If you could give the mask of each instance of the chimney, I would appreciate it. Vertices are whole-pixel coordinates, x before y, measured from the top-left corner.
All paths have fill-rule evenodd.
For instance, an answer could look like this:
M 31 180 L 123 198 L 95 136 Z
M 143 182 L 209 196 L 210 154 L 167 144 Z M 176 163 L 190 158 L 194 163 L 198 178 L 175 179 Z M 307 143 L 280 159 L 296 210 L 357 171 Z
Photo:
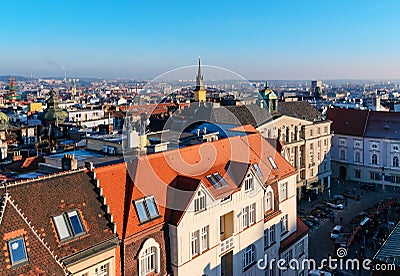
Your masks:
M 64 156 L 61 161 L 62 163 L 62 171 L 75 170 L 78 168 L 78 163 L 77 159 L 74 158 L 74 154 L 64 154 Z

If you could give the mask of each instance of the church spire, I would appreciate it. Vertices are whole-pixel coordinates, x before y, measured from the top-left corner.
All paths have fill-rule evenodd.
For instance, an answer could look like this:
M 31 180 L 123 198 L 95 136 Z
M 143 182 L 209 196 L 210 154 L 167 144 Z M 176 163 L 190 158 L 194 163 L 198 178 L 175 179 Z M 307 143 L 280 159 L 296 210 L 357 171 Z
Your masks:
M 196 90 L 204 89 L 204 86 L 203 77 L 201 73 L 201 61 L 199 56 L 198 63 L 198 73 L 196 79 Z

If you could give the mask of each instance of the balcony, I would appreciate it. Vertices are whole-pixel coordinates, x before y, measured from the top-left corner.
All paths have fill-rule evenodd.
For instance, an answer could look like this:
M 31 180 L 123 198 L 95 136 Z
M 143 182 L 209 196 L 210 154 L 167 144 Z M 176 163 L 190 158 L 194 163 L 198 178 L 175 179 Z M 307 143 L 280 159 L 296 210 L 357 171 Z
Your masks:
M 233 248 L 234 246 L 234 236 L 232 236 L 220 242 L 220 255 L 221 255 L 227 252 Z

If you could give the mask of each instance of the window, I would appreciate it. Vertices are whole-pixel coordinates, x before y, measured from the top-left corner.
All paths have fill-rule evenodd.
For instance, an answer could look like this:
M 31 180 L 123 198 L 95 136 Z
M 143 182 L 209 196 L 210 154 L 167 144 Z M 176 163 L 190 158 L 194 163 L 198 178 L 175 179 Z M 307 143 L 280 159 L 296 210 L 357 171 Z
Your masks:
M 254 203 L 242 209 L 242 224 L 243 228 L 249 227 L 251 225 L 255 223 L 256 219 L 256 204 Z
M 400 183 L 400 175 L 392 175 L 391 178 L 391 182 L 394 183 Z
M 53 219 L 60 241 L 84 234 L 85 232 L 86 234 L 84 227 L 83 227 L 81 219 L 77 211 L 76 210 L 54 217 L 53 218 Z
M 398 146 L 393 146 L 393 150 L 396 151 L 398 151 Z
M 358 162 L 359 163 L 361 159 L 361 155 L 360 152 L 356 152 L 355 155 L 355 162 Z
M 301 241 L 297 243 L 296 248 L 296 256 L 298 257 L 305 253 L 304 240 L 305 239 L 301 240 Z
M 313 136 L 313 131 L 314 130 L 310 129 L 310 136 Z
M 346 159 L 345 154 L 345 150 L 341 149 L 343 150 L 340 150 L 340 158 L 341 160 L 345 160 Z
M 157 248 L 153 246 L 144 250 L 140 257 L 140 261 L 141 271 L 140 270 L 141 275 L 146 275 L 157 270 Z
M 264 250 L 265 250 L 275 242 L 275 225 L 272 225 L 269 229 L 265 229 L 264 232 Z
M 140 223 L 143 223 L 151 220 L 155 218 L 159 217 L 159 215 L 157 207 L 154 198 L 154 196 L 149 196 L 144 198 L 137 200 L 134 202 L 138 216 Z
M 375 172 L 370 172 L 370 179 L 373 180 L 380 180 L 380 174 Z
M 371 163 L 375 165 L 379 164 L 378 163 L 377 159 L 377 155 L 375 154 L 373 154 L 371 158 Z
M 288 183 L 286 181 L 285 183 L 281 183 L 280 188 L 280 201 L 282 201 L 288 198 L 288 186 L 287 188 Z
M 355 178 L 356 178 L 360 179 L 361 177 L 361 171 L 359 170 L 355 170 Z
M 142 248 L 139 253 L 139 271 L 138 275 L 142 276 L 150 274 L 154 274 L 159 273 L 160 263 L 160 245 L 153 238 L 149 238 L 142 244 Z
M 250 266 L 255 263 L 255 247 L 254 245 L 250 245 L 244 250 L 243 257 L 243 267 L 244 269 Z
M 25 244 L 24 237 L 18 237 L 18 238 L 11 240 L 8 241 L 8 247 L 11 261 L 11 265 L 13 266 L 27 262 L 28 262 L 28 258 L 26 249 Z
M 96 268 L 95 269 L 95 274 L 93 275 L 100 276 L 108 276 L 109 264 L 107 263 L 108 264 L 104 264 Z M 142 275 L 144 275 L 143 273 Z
M 201 239 L 202 251 L 207 250 L 209 247 L 209 226 L 207 225 L 201 229 Z
M 370 146 L 374 149 L 376 149 L 378 147 L 377 144 L 373 144 Z
M 228 186 L 228 184 L 222 177 L 219 173 L 215 173 L 212 175 L 208 175 L 207 178 L 216 190 L 219 190 L 223 188 L 224 187 Z
M 269 192 L 267 192 L 266 199 L 266 205 L 265 210 L 267 211 L 273 209 L 273 195 L 271 191 Z
M 248 174 L 245 179 L 245 191 L 250 191 L 254 189 L 254 183 L 253 178 L 251 174 Z
M 319 136 L 320 132 L 320 128 L 317 128 L 317 133 Z
M 288 215 L 286 215 L 282 217 L 281 220 L 281 235 L 284 235 L 287 231 L 288 233 Z
M 291 249 L 289 250 L 283 254 L 283 258 L 285 261 L 285 266 L 289 266 L 289 262 L 291 261 L 292 257 L 292 251 Z
M 192 257 L 196 256 L 200 254 L 199 234 L 199 233 L 198 229 L 197 231 L 191 233 L 191 255 Z
M 195 212 L 196 212 L 200 211 L 205 210 L 206 206 L 206 197 L 204 192 L 200 191 L 198 191 L 197 195 L 194 201 L 194 205 Z
M 311 143 L 310 146 L 310 150 L 313 150 L 313 143 Z
M 392 163 L 393 167 L 399 167 L 399 158 L 396 156 L 393 157 L 393 163 L 392 161 L 393 165 Z
M 275 238 L 275 225 L 272 225 L 269 229 L 269 245 L 271 245 L 276 241 Z
M 271 164 L 274 170 L 277 170 L 278 168 L 273 158 L 271 157 L 267 158 L 269 159 L 269 161 Z
M 327 133 L 328 133 L 328 127 L 326 125 L 324 128 L 324 132 Z
M 257 163 L 256 163 L 253 165 L 256 171 L 258 176 L 259 176 L 262 180 L 263 176 L 259 167 Z

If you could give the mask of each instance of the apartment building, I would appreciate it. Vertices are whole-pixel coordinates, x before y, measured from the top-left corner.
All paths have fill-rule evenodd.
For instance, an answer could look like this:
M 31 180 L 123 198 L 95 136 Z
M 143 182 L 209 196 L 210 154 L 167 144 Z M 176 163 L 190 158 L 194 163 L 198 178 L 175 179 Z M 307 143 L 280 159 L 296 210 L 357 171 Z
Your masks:
M 307 191 L 318 189 L 323 190 L 330 187 L 331 177 L 330 156 L 332 132 L 331 131 L 331 120 L 326 119 L 312 106 L 307 102 L 283 102 L 278 105 L 279 112 L 273 116 L 274 119 L 258 126 L 257 129 L 265 138 L 276 140 L 277 148 L 285 159 L 291 163 L 297 170 L 297 193 L 299 198 L 305 197 Z
M 400 136 L 397 130 L 400 129 L 400 114 L 393 112 L 341 109 L 332 109 L 328 110 L 327 115 L 333 122 L 332 128 L 334 132 L 334 136 L 332 142 L 332 170 L 334 177 L 344 180 L 349 180 L 376 184 L 384 188 L 387 186 L 400 186 L 400 169 L 399 165 L 400 151 Z
M 139 156 L 125 164 L 118 164 L 97 168 L 93 170 L 121 240 L 121 270 L 130 276 L 133 271 L 143 275 L 232 275 L 305 275 L 308 271 L 281 271 L 274 267 L 266 271 L 258 267 L 257 262 L 267 256 L 268 260 L 307 258 L 308 228 L 297 218 L 296 207 L 296 170 L 260 134 L 256 133 L 242 137 L 238 136 L 164 152 Z

